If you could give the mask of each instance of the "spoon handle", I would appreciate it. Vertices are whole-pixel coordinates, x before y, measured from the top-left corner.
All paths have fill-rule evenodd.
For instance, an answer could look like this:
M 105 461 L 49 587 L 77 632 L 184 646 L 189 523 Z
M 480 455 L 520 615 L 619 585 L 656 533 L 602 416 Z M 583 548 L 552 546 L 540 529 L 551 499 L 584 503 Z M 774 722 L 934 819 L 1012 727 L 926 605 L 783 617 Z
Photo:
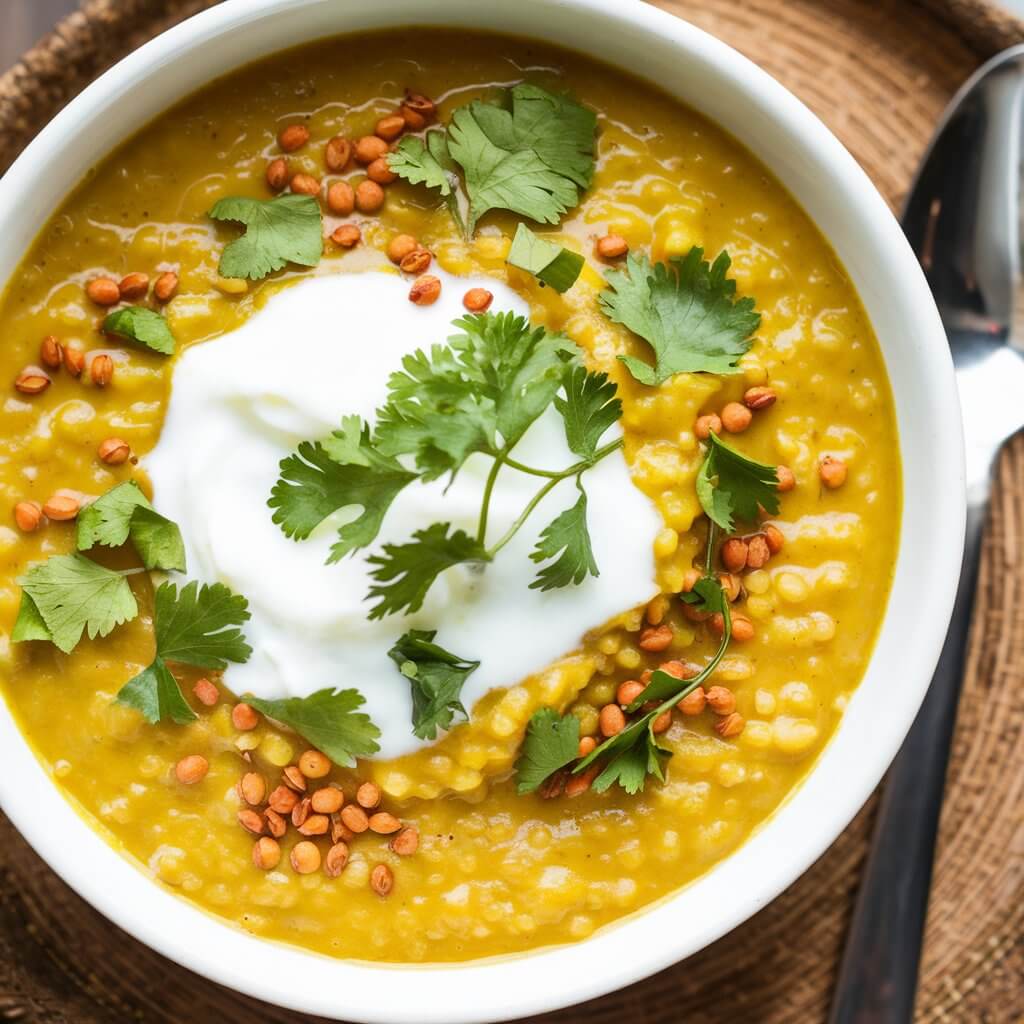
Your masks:
M 949 631 L 926 698 L 885 782 L 870 851 L 859 890 L 831 1008 L 828 1024 L 911 1024 L 938 826 L 979 568 L 982 532 L 987 505 L 968 508 L 963 568 Z M 899 686 L 900 665 L 893 665 L 892 686 Z

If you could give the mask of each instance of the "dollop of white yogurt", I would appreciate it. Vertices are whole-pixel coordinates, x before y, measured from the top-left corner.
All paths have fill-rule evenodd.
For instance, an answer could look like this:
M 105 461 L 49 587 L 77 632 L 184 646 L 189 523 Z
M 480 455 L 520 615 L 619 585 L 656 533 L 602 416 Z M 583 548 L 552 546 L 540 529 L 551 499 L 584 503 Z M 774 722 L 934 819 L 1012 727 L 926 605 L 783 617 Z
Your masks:
M 225 680 L 234 692 L 269 698 L 304 696 L 324 687 L 357 687 L 366 698 L 365 709 L 382 731 L 380 757 L 396 757 L 424 745 L 412 734 L 410 685 L 386 654 L 408 628 L 438 629 L 437 642 L 461 657 L 482 662 L 462 691 L 467 710 L 491 688 L 513 685 L 578 646 L 584 633 L 655 594 L 652 543 L 661 522 L 652 503 L 632 484 L 622 452 L 615 452 L 585 474 L 589 526 L 600 577 L 547 593 L 528 588 L 539 567 L 528 558 L 543 527 L 578 499 L 573 480 L 563 481 L 537 506 L 521 532 L 483 569 L 455 566 L 434 583 L 420 612 L 369 621 L 367 555 L 385 542 L 406 542 L 416 530 L 441 521 L 475 534 L 489 457 L 473 454 L 454 480 L 411 484 L 394 500 L 375 545 L 332 565 L 325 564 L 339 525 L 360 511 L 343 509 L 302 542 L 290 541 L 273 521 L 268 501 L 280 464 L 301 441 L 325 438 L 348 413 L 373 422 L 375 410 L 385 401 L 387 379 L 406 353 L 444 341 L 456 332 L 451 322 L 464 314 L 460 297 L 477 284 L 494 292 L 493 310 L 529 314 L 525 302 L 500 282 L 443 276 L 442 297 L 431 307 L 418 307 L 407 301 L 408 283 L 392 273 L 372 272 L 317 277 L 282 290 L 239 329 L 183 352 L 176 364 L 166 418 L 158 445 L 145 460 L 158 510 L 178 523 L 184 537 L 189 578 L 223 583 L 248 599 L 252 618 L 244 629 L 254 652 L 247 664 L 229 666 Z M 552 407 L 534 424 L 514 451 L 518 461 L 556 471 L 577 461 L 566 446 L 561 419 Z M 491 506 L 488 541 L 501 536 L 544 481 L 507 468 L 500 473 Z

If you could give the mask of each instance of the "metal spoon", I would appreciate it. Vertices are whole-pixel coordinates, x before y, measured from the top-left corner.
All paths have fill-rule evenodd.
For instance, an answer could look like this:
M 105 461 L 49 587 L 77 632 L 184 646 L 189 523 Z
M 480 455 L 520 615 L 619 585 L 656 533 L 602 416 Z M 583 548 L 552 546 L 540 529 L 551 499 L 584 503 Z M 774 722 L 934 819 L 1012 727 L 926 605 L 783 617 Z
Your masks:
M 1014 307 L 1024 308 L 1024 290 L 1020 275 L 1021 160 L 1024 123 L 1024 45 L 1000 53 L 977 71 L 952 100 L 934 137 L 907 202 L 902 224 L 933 290 L 951 345 L 962 408 L 967 450 L 967 529 L 963 568 L 950 628 L 929 692 L 885 783 L 874 835 L 848 937 L 830 1015 L 829 1024 L 911 1024 L 945 776 L 960 690 L 993 467 L 1003 443 L 1024 427 L 1024 326 Z

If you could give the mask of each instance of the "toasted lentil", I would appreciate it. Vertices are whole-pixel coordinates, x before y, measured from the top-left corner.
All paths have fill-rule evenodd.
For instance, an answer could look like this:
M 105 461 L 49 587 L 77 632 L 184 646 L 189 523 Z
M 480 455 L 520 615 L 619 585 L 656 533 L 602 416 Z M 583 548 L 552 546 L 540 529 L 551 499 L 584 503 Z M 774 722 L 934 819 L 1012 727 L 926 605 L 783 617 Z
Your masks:
M 250 731 L 256 728 L 260 720 L 260 716 L 251 705 L 243 702 L 238 702 L 233 708 L 231 714 L 231 720 L 234 727 L 240 731 Z
M 39 528 L 43 520 L 42 507 L 35 501 L 22 501 L 15 506 L 14 515 L 17 526 L 22 532 L 30 533 Z
M 346 866 L 349 858 L 349 848 L 345 842 L 337 842 L 329 849 L 324 861 L 324 870 L 326 875 L 331 878 L 338 878 Z
M 467 290 L 463 298 L 463 305 L 469 312 L 478 313 L 486 311 L 491 305 L 493 301 L 493 293 L 483 288 L 478 287 Z
M 400 856 L 410 856 L 416 852 L 419 844 L 419 833 L 415 827 L 408 826 L 403 828 L 393 836 L 389 843 L 389 847 L 392 851 Z
M 305 125 L 294 123 L 283 126 L 278 135 L 278 144 L 282 150 L 289 153 L 294 152 L 306 145 L 310 137 L 310 132 Z
M 331 138 L 325 146 L 325 163 L 329 171 L 333 173 L 339 173 L 345 170 L 351 159 L 353 150 L 351 143 L 342 136 L 338 135 Z
M 193 785 L 205 778 L 209 770 L 209 763 L 203 755 L 193 754 L 185 757 L 178 761 L 175 767 L 175 774 L 179 782 L 186 785 Z
M 321 855 L 317 846 L 311 840 L 302 840 L 293 847 L 289 855 L 289 860 L 294 871 L 299 874 L 311 874 L 319 870 L 321 863 Z
M 382 897 L 386 896 L 392 891 L 394 884 L 394 878 L 391 870 L 386 864 L 380 863 L 373 868 L 370 877 L 370 884 L 373 891 Z
M 127 461 L 131 454 L 131 449 L 127 442 L 119 438 L 112 437 L 104 440 L 99 446 L 97 452 L 100 460 L 109 465 L 120 465 Z
M 355 208 L 355 191 L 347 181 L 336 181 L 329 186 L 326 197 L 327 206 L 330 212 L 338 216 L 348 216 L 352 214 Z
M 281 848 L 274 838 L 265 836 L 256 840 L 253 846 L 252 859 L 255 866 L 261 870 L 270 871 L 277 867 L 281 858 Z
M 369 827 L 369 819 L 364 809 L 358 805 L 350 804 L 346 804 L 340 812 L 341 822 L 353 833 L 358 834 L 366 831 Z
M 325 777 L 329 773 L 331 766 L 330 759 L 320 751 L 314 750 L 307 750 L 299 757 L 298 768 L 307 779 L 317 779 Z
M 341 789 L 330 786 L 316 790 L 311 796 L 312 809 L 317 813 L 330 815 L 340 810 L 344 802 L 344 795 Z
M 332 234 L 331 237 L 334 242 L 344 248 L 352 248 L 360 242 L 361 238 L 361 231 L 357 224 L 342 224 L 337 227 Z
M 356 801 L 360 807 L 369 810 L 374 809 L 380 805 L 382 794 L 379 786 L 372 782 L 363 782 L 358 788 L 356 794 Z
M 271 161 L 267 166 L 265 173 L 265 178 L 268 186 L 275 192 L 280 192 L 288 185 L 291 175 L 287 161 L 283 157 L 278 157 Z

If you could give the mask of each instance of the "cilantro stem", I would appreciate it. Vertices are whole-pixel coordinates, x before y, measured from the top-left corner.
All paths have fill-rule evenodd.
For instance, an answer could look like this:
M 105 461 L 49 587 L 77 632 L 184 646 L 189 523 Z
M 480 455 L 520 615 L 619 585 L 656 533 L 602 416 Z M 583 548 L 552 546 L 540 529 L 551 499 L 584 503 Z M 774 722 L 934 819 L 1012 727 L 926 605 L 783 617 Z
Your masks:
M 491 560 L 514 536 L 526 521 L 532 512 L 540 502 L 556 485 L 566 478 L 559 476 L 545 483 L 529 502 L 524 510 L 498 542 L 486 551 Z
M 504 464 L 525 474 L 552 479 L 561 480 L 574 476 L 591 467 L 612 452 L 621 448 L 625 441 L 620 438 L 607 444 L 596 450 L 593 456 L 580 461 L 561 471 L 552 471 L 539 469 L 531 467 L 510 458 L 504 459 Z
M 708 534 L 706 544 L 705 569 L 705 576 L 712 576 L 712 567 L 716 525 L 713 520 L 709 520 L 708 529 Z M 728 607 L 728 600 L 726 604 Z
M 504 449 L 495 455 L 494 460 L 485 485 L 476 539 L 479 544 L 483 545 L 485 541 L 489 512 L 489 507 L 497 477 L 501 467 L 508 458 L 508 450 Z
M 623 439 L 619 438 L 596 450 L 593 456 L 582 460 L 561 471 L 552 471 L 536 469 L 512 459 L 505 449 L 496 455 L 486 482 L 477 539 L 480 544 L 484 543 L 488 518 L 489 505 L 496 478 L 501 466 L 506 465 L 526 474 L 544 478 L 548 481 L 532 498 L 522 513 L 513 523 L 505 534 L 486 552 L 491 559 L 509 542 L 522 526 L 539 503 L 559 482 L 574 477 L 578 479 L 581 474 L 605 457 L 623 446 Z
M 729 604 L 727 600 L 724 605 L 724 628 L 719 647 L 712 659 L 697 676 L 687 680 L 681 680 L 681 687 L 659 705 L 631 724 L 629 728 L 636 728 L 636 735 L 641 735 L 658 716 L 671 709 L 710 677 L 721 661 L 731 641 L 732 629 Z M 583 770 L 602 757 L 606 751 L 616 740 L 618 736 L 612 736 L 596 748 L 573 768 L 574 774 Z M 634 704 L 642 704 L 644 696 L 643 692 L 635 699 Z

